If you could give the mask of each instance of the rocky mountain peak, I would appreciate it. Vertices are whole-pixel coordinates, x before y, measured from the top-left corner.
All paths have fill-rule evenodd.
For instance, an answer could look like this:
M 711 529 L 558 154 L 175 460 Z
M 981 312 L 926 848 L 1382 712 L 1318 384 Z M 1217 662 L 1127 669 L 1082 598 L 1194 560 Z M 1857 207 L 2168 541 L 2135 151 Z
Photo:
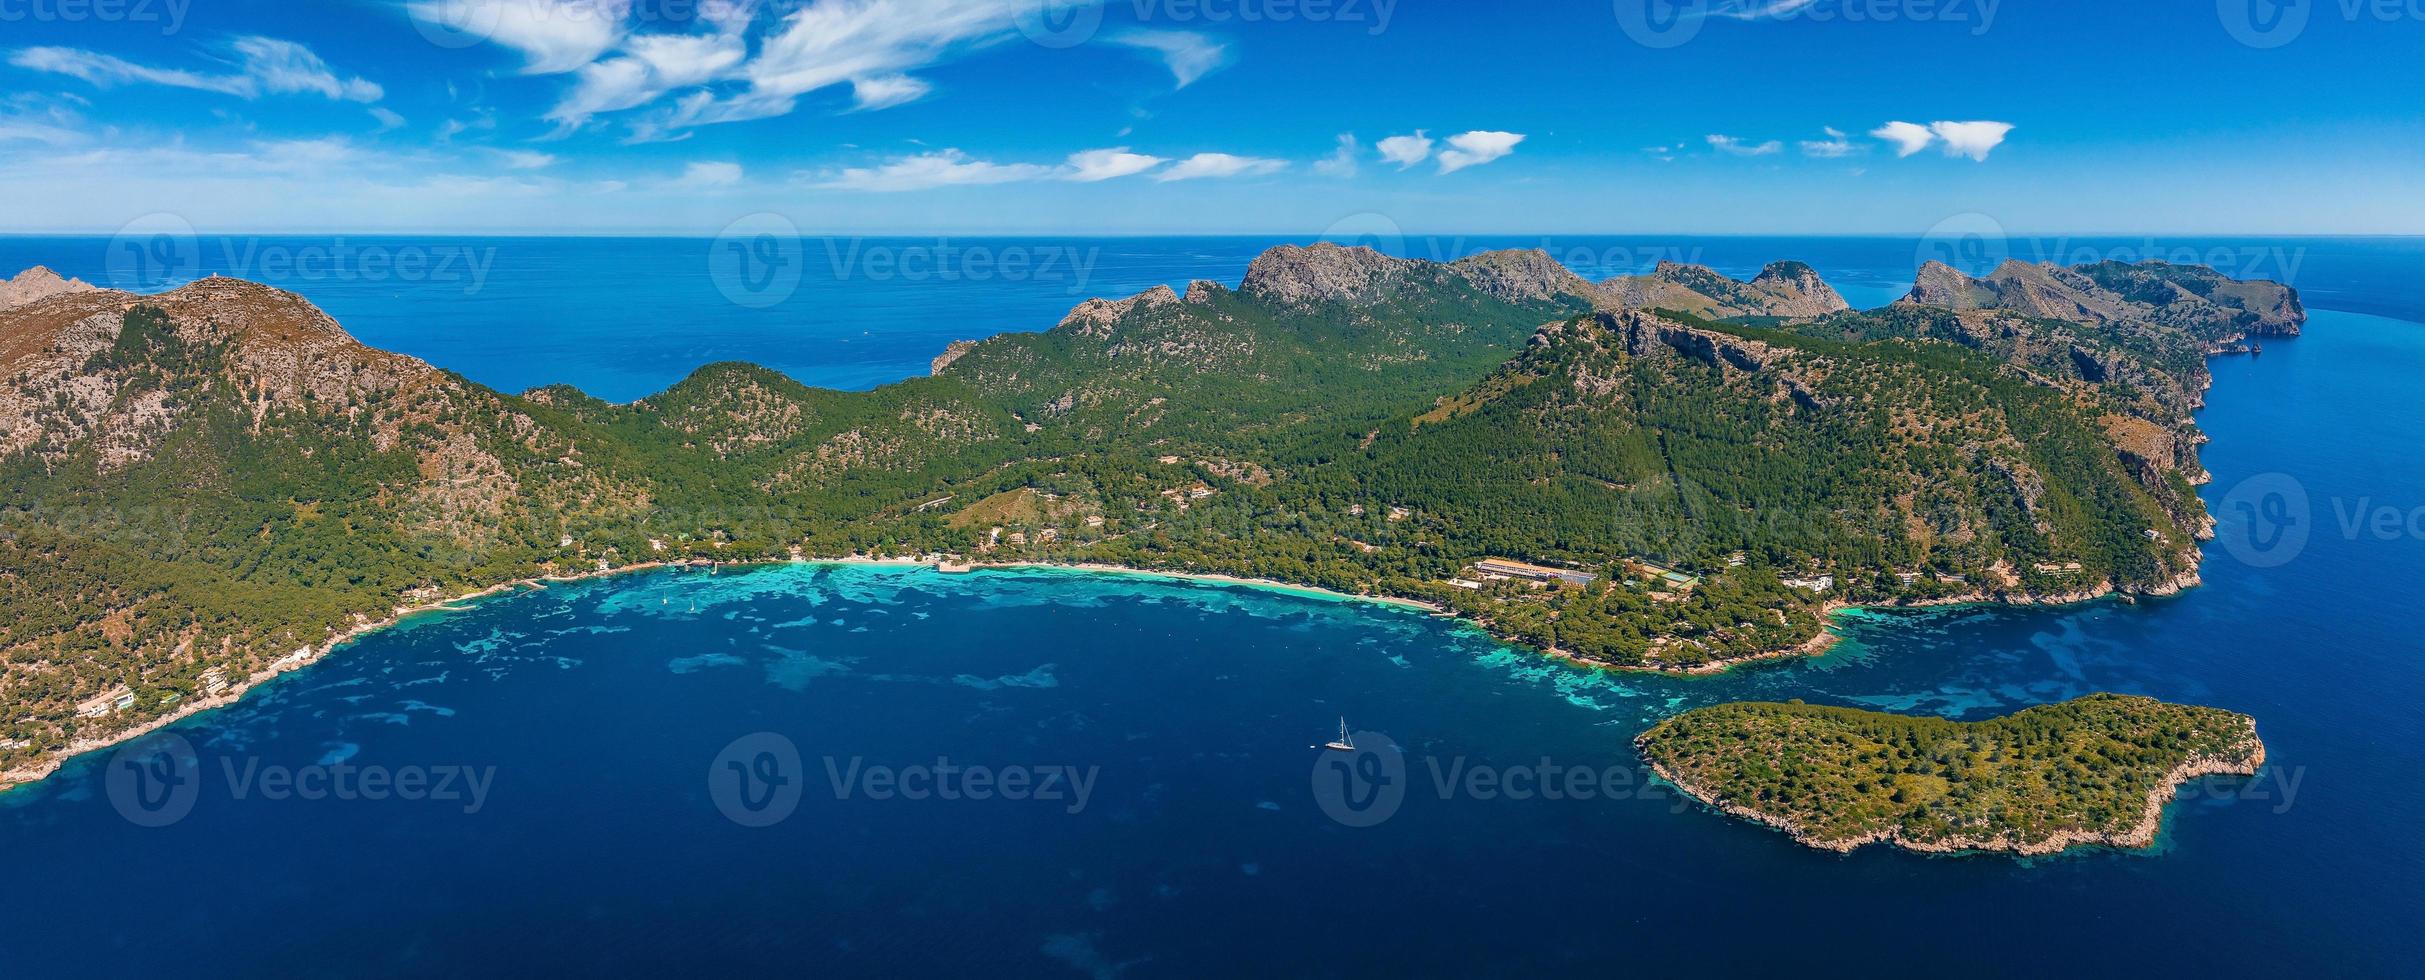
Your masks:
M 1487 293 L 1502 300 L 1519 301 L 1552 299 L 1562 296 L 1589 296 L 1593 286 L 1544 251 L 1536 249 L 1511 249 L 1481 253 L 1452 263 L 1451 267 L 1464 274 Z
M 1324 302 L 1354 302 L 1375 296 L 1385 287 L 1404 278 L 1417 263 L 1384 255 L 1366 246 L 1345 247 L 1323 241 L 1309 246 L 1281 246 L 1270 249 L 1253 261 L 1241 285 L 1240 293 L 1285 307 L 1297 307 Z
M 1750 283 L 1753 288 L 1769 293 L 1776 298 L 1771 307 L 1778 315 L 1804 317 L 1822 316 L 1850 309 L 1850 305 L 1807 263 L 1786 260 L 1769 263 Z
M 1975 309 L 1992 303 L 1992 296 L 1982 298 L 1984 284 L 1943 262 L 1932 260 L 1923 264 L 1917 271 L 1913 289 L 1900 304 L 1931 306 L 1955 310 Z
M 1099 339 L 1108 338 L 1117 324 L 1132 313 L 1178 304 L 1182 301 L 1178 293 L 1166 285 L 1156 285 L 1136 295 L 1122 300 L 1089 299 L 1074 307 L 1059 324 L 1059 328 L 1072 330 L 1083 336 Z
M 1739 282 L 1704 265 L 1662 260 L 1646 275 L 1615 277 L 1595 287 L 1602 306 L 1647 310 L 1670 309 L 1718 319 L 1737 317 L 1776 317 L 1811 320 L 1850 308 L 1808 265 L 1797 262 L 1773 263 L 1751 282 Z
M 0 310 L 27 304 L 59 294 L 96 291 L 95 287 L 78 279 L 64 278 L 45 266 L 37 265 L 21 272 L 12 279 L 0 281 Z

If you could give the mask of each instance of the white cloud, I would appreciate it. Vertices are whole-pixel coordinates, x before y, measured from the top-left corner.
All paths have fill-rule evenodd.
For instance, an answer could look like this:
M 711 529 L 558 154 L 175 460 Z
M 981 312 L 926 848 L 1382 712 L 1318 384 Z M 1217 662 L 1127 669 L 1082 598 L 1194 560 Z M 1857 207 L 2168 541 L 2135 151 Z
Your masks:
M 1708 15 L 1744 21 L 1787 17 L 1815 4 L 1818 0 L 1718 0 L 1707 10 Z
M 384 94 L 380 86 L 359 77 L 340 79 L 320 57 L 301 44 L 262 36 L 248 36 L 236 38 L 232 45 L 243 63 L 243 76 L 256 80 L 264 91 L 282 94 L 317 94 L 333 100 L 369 103 L 378 101 Z
M 1757 143 L 1749 143 L 1736 137 L 1719 134 L 1711 134 L 1705 137 L 1707 143 L 1715 149 L 1732 155 L 1750 157 L 1772 155 L 1782 151 L 1784 145 L 1779 141 L 1773 140 Z
M 67 128 L 12 118 L 0 118 L 0 143 L 15 141 L 37 142 L 55 146 L 63 146 L 80 141 L 82 135 Z
M 1410 168 L 1429 158 L 1435 143 L 1422 129 L 1411 135 L 1392 136 L 1379 141 L 1376 148 L 1384 161 L 1398 164 L 1401 170 Z
M 746 81 L 747 90 L 723 96 L 707 88 L 682 96 L 666 110 L 634 124 L 634 141 L 663 140 L 689 128 L 781 116 L 794 111 L 802 95 L 855 80 L 900 74 L 936 63 L 963 49 L 1016 37 L 1019 15 L 1080 5 L 1082 0 L 821 0 L 788 13 L 760 43 L 758 55 L 722 80 Z
M 1948 122 L 1940 121 L 1932 123 L 1930 129 L 1935 136 L 1944 142 L 1948 155 L 1967 157 L 1975 161 L 1984 162 L 1992 151 L 2003 143 L 2009 132 L 2015 128 L 2013 124 L 1993 121 Z
M 290 173 L 323 173 L 356 164 L 365 156 L 344 138 L 331 137 L 318 139 L 258 141 L 252 144 L 255 158 L 269 171 Z
M 483 113 L 469 120 L 447 119 L 441 123 L 435 135 L 436 141 L 440 143 L 450 142 L 457 135 L 476 130 L 491 131 L 497 127 L 493 115 Z
M 82 117 L 66 103 L 71 100 L 85 105 L 81 99 L 71 96 L 55 98 L 29 93 L 20 93 L 0 100 L 0 143 L 15 141 L 40 143 L 52 146 L 65 146 L 85 140 Z
M 472 36 L 521 51 L 527 58 L 525 74 L 555 74 L 573 71 L 591 63 L 616 46 L 627 35 L 631 0 L 415 0 L 407 5 L 410 14 L 434 31 L 447 31 L 446 37 Z
M 932 85 L 912 73 L 979 47 L 1017 39 L 1021 18 L 1079 7 L 1102 0 L 803 0 L 780 4 L 749 0 L 699 0 L 698 20 L 708 29 L 677 33 L 642 32 L 652 21 L 636 12 L 638 0 L 407 0 L 409 9 L 432 36 L 481 39 L 524 53 L 528 74 L 579 73 L 548 117 L 567 131 L 601 115 L 646 109 L 631 119 L 628 143 L 677 141 L 698 127 L 783 116 L 799 109 L 804 95 L 849 85 L 854 110 L 877 110 L 915 101 L 932 93 Z M 1132 31 L 1106 40 L 1158 52 L 1182 86 L 1227 63 L 1227 48 L 1205 36 L 1176 31 Z
M 1287 167 L 1286 161 L 1221 153 L 1199 153 L 1180 162 L 1157 175 L 1155 180 L 1165 182 L 1205 178 L 1222 178 L 1260 176 L 1276 172 Z
M 373 105 L 368 111 L 380 124 L 379 132 L 385 132 L 400 128 L 407 124 L 407 120 L 402 115 L 388 108 Z
M 1938 121 L 1924 127 L 1914 123 L 1898 121 L 1886 124 L 1869 134 L 1895 145 L 1898 157 L 1909 157 L 1941 142 L 1947 156 L 1966 157 L 1983 163 L 1992 151 L 2001 145 L 2015 126 L 2009 123 L 1993 121 Z
M 9 63 L 22 69 L 68 75 L 104 88 L 122 84 L 147 84 L 214 92 L 251 100 L 266 94 L 316 94 L 334 100 L 368 103 L 378 101 L 384 94 L 381 86 L 360 77 L 339 78 L 324 61 L 302 44 L 260 36 L 239 36 L 228 43 L 239 65 L 235 74 L 212 74 L 142 65 L 111 55 L 67 47 L 31 47 L 11 52 Z
M 649 35 L 630 38 L 623 56 L 578 67 L 575 85 L 548 114 L 548 118 L 570 128 L 588 120 L 592 115 L 641 107 L 676 89 L 705 84 L 738 67 L 746 57 L 746 43 L 736 35 Z
M 1338 135 L 1333 155 L 1314 163 L 1314 170 L 1320 175 L 1332 177 L 1355 177 L 1359 170 L 1360 143 L 1352 133 Z
M 739 183 L 744 175 L 744 169 L 739 164 L 727 162 L 701 161 L 689 163 L 678 183 L 684 186 L 702 188 L 731 186 Z
M 1816 158 L 1829 159 L 1841 158 L 1861 152 L 1863 148 L 1852 143 L 1846 133 L 1833 127 L 1824 127 L 1825 140 L 1806 140 L 1800 142 L 1800 149 L 1805 155 Z
M 1128 146 L 1084 151 L 1071 154 L 1066 161 L 1069 171 L 1063 178 L 1075 182 L 1095 182 L 1138 174 L 1167 162 L 1166 158 L 1130 152 Z
M 1896 121 L 1888 123 L 1868 134 L 1895 146 L 1898 157 L 1909 157 L 1922 151 L 1935 141 L 1936 135 L 1927 127 L 1908 122 Z
M 1442 150 L 1438 155 L 1439 173 L 1445 174 L 1495 161 L 1511 154 L 1516 146 L 1525 139 L 1526 135 L 1500 131 L 1472 131 L 1448 138 L 1450 149 Z
M 958 149 L 946 149 L 924 154 L 899 158 L 874 168 L 847 168 L 821 185 L 828 188 L 878 192 L 900 192 L 950 186 L 996 184 L 1049 178 L 1058 174 L 1057 168 L 1032 164 L 1001 164 L 973 159 Z
M 931 83 L 906 75 L 895 74 L 854 80 L 852 84 L 856 108 L 863 110 L 879 110 L 913 102 L 932 92 Z
M 530 170 L 543 169 L 559 162 L 555 156 L 539 152 L 519 150 L 496 150 L 495 152 L 506 166 L 520 170 Z M 735 170 L 736 180 L 738 176 L 737 166 Z
M 149 68 L 116 57 L 78 49 L 59 47 L 32 47 L 11 52 L 9 63 L 19 68 L 68 75 L 104 88 L 127 83 L 150 84 L 217 92 L 245 97 L 257 95 L 257 86 L 243 76 L 208 76 L 180 70 Z
M 1229 60 L 1228 48 L 1205 34 L 1187 31 L 1132 29 L 1105 38 L 1110 43 L 1157 52 L 1174 76 L 1178 88 L 1184 88 L 1205 75 L 1226 65 Z

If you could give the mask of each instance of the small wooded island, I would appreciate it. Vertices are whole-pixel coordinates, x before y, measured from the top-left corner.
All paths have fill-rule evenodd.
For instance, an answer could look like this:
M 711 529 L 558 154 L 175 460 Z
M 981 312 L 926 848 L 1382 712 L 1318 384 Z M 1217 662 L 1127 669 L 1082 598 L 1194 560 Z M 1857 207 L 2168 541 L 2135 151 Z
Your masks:
M 1733 814 L 1783 829 L 1805 845 L 1844 852 L 1878 841 L 1925 852 L 1998 851 L 2037 856 L 2084 845 L 2143 847 L 2153 844 L 2163 809 L 2182 782 L 2210 775 L 2254 775 L 2266 758 L 2252 718 L 2234 712 L 2115 694 L 2098 694 L 1971 723 L 1795 703 L 1729 703 L 1686 712 L 1647 731 L 1636 742 L 1655 772 L 1697 799 Z

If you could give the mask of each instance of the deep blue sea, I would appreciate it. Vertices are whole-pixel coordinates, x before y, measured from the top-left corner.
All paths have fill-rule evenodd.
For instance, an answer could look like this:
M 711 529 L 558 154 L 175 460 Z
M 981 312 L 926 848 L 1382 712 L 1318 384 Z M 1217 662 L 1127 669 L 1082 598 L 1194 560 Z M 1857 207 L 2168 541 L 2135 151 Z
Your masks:
M 1051 328 L 1078 301 L 1209 278 L 1235 286 L 1254 257 L 1283 238 L 925 238 L 695 239 L 208 236 L 138 225 L 118 236 L 77 238 L 0 236 L 0 278 L 37 263 L 99 285 L 151 292 L 215 273 L 270 283 L 305 294 L 372 346 L 414 355 L 505 391 L 566 382 L 608 400 L 633 400 L 660 391 L 704 364 L 729 359 L 768 365 L 814 386 L 862 389 L 922 373 L 950 341 Z M 1647 271 L 1661 260 L 1703 264 L 1745 279 L 1778 258 L 1810 262 L 1857 307 L 1884 306 L 1907 291 L 1920 261 L 1937 258 L 1981 274 L 2004 258 L 2071 263 L 2108 259 L 2199 262 L 2241 278 L 2269 278 L 2299 286 L 2313 305 L 2425 321 L 2425 238 L 2182 239 L 1985 235 L 1957 219 L 1926 239 L 1637 236 L 1423 236 L 1358 234 L 1351 220 L 1334 237 L 1406 257 L 1447 261 L 1498 248 L 1542 248 L 1591 278 Z
M 2425 248 L 2412 241 L 2296 240 L 2299 283 L 2316 311 L 2306 337 L 2215 363 L 2206 494 L 2224 524 L 2202 587 L 2175 599 L 2050 610 L 1964 609 L 1848 618 L 1849 641 L 1821 659 L 1689 681 L 1570 670 L 1414 612 L 1284 592 L 1066 572 L 975 573 L 810 565 L 639 575 L 501 597 L 390 629 L 125 753 L 99 753 L 0 801 L 0 976 L 1285 976 L 1982 975 L 2416 976 L 2425 962 L 2425 676 L 2415 594 L 2425 578 Z M 2272 753 L 2264 775 L 2191 786 L 2154 849 L 2040 859 L 1820 853 L 1644 785 L 1630 738 L 1661 717 L 1719 700 L 1789 698 L 1976 719 L 2094 691 L 2139 693 L 2252 713 Z M 501 240 L 483 288 L 459 295 L 431 283 L 292 282 L 365 338 L 507 388 L 565 379 L 615 398 L 646 394 L 706 359 L 745 357 L 824 383 L 871 383 L 914 372 L 944 339 L 1049 326 L 1072 298 L 1038 281 L 816 280 L 764 311 L 724 301 L 699 242 Z M 1865 306 L 1890 300 L 1926 242 L 1708 239 L 1696 259 L 1740 275 L 1779 255 L 1808 259 Z M 1259 241 L 1104 240 L 1086 294 L 1203 277 L 1235 281 Z M 0 262 L 107 280 L 106 240 L 0 239 Z M 1318 752 L 1343 716 L 1386 759 Z

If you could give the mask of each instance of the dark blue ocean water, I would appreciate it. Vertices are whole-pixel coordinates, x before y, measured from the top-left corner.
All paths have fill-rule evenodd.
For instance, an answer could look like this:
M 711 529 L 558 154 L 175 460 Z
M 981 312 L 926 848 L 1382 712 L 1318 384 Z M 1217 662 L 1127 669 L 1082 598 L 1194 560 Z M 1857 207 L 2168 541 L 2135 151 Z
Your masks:
M 1607 675 L 1564 668 L 1415 613 L 1285 593 L 1060 572 L 980 573 L 807 566 L 644 575 L 500 598 L 386 631 L 123 757 L 100 753 L 0 802 L 0 975 L 425 975 L 1194 976 L 1833 974 L 2414 976 L 2425 959 L 2424 682 L 2414 592 L 2425 576 L 2424 325 L 2327 309 L 2304 338 L 2217 363 L 2206 454 L 2222 529 L 2202 587 L 2174 600 L 2043 610 L 1966 609 L 1848 619 L 1851 640 L 1824 658 L 1694 681 Z M 2273 762 L 2259 779 L 2206 781 L 2170 810 L 2158 848 L 2035 860 L 1825 854 L 1640 786 L 1630 738 L 1660 717 L 1717 700 L 1792 698 L 1977 719 L 2104 689 L 2221 706 L 2257 716 Z M 1344 784 L 1314 749 L 1341 717 L 1405 750 L 1396 808 L 1340 809 Z M 2311 254 L 2307 271 L 2402 268 L 2367 305 L 2399 307 L 2419 272 L 2398 243 L 2350 260 Z M 343 799 L 307 791 L 335 772 L 428 779 L 420 799 Z M 1173 254 L 1134 266 L 1157 282 L 1243 263 L 1241 246 L 1201 262 Z M 593 296 L 587 327 L 621 344 L 648 331 Z M 415 351 L 476 376 L 521 368 L 452 359 L 482 339 L 468 336 Z M 1057 785 L 1058 799 L 1001 799 L 1002 779 Z M 968 799 L 977 766 L 994 792 Z
M 726 238 L 722 239 L 283 237 L 197 235 L 185 227 L 139 226 L 119 236 L 77 238 L 0 236 L 0 277 L 36 263 L 98 284 L 150 292 L 215 272 L 271 283 L 311 297 L 368 344 L 420 357 L 506 391 L 564 382 L 613 401 L 644 398 L 714 360 L 742 360 L 771 366 L 814 386 L 864 388 L 918 374 L 953 340 L 1049 329 L 1077 302 L 1205 277 L 1235 285 L 1254 257 L 1284 238 Z M 1542 248 L 1591 278 L 1646 271 L 1660 261 L 1698 262 L 1746 279 L 1768 262 L 1791 257 L 1814 264 L 1856 307 L 1884 306 L 1907 291 L 1920 261 L 1937 258 L 1981 273 L 2003 258 L 2074 263 L 2110 258 L 2204 262 L 2240 278 L 2270 278 L 2300 287 L 2316 305 L 2425 321 L 2425 238 L 2133 239 L 2014 235 L 1955 219 L 1927 238 L 1824 238 L 1636 236 L 1411 236 L 1343 221 L 1331 237 L 1409 257 L 1446 261 L 1497 248 Z

